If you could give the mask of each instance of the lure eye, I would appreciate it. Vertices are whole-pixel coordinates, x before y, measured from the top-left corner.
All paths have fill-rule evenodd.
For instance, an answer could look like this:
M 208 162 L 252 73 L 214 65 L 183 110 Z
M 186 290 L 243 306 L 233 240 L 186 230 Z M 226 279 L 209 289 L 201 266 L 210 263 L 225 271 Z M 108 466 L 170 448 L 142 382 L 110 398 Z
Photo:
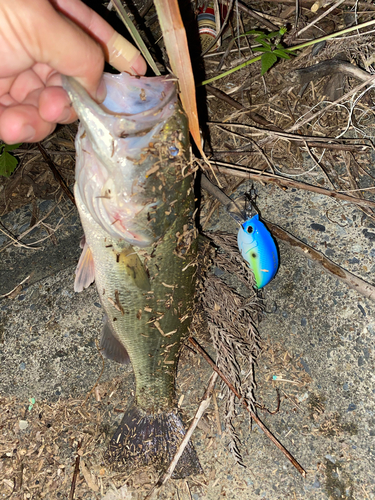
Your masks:
M 248 226 L 247 229 L 247 231 L 250 235 L 253 231 L 253 227 L 252 226 Z

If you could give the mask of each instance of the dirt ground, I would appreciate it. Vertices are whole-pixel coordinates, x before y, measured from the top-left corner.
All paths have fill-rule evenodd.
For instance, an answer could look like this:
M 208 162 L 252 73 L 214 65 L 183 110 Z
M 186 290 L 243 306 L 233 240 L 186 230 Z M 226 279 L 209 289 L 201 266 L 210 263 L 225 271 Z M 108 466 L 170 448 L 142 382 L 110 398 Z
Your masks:
M 278 238 L 280 268 L 274 280 L 258 295 L 257 303 L 263 306 L 262 320 L 258 326 L 261 348 L 255 367 L 257 415 L 306 471 L 305 479 L 240 406 L 235 422 L 245 468 L 237 465 L 229 449 L 230 437 L 225 429 L 223 389 L 217 384 L 213 401 L 192 437 L 204 474 L 184 480 L 170 480 L 156 497 L 163 499 L 267 499 L 355 500 L 375 499 L 374 426 L 375 421 L 374 388 L 375 310 L 373 286 L 375 226 L 374 215 L 373 88 L 364 86 L 332 106 L 328 105 L 362 83 L 341 73 L 311 80 L 305 88 L 296 69 L 337 58 L 372 74 L 373 34 L 351 33 L 349 37 L 301 49 L 290 59 L 280 61 L 261 78 L 258 62 L 210 84 L 223 93 L 199 89 L 200 109 L 207 109 L 208 136 L 204 147 L 219 170 L 218 177 L 226 191 L 243 204 L 245 193 L 255 187 L 260 215 L 308 245 L 300 254 L 291 245 Z M 75 480 L 74 499 L 143 499 L 159 477 L 154 471 L 142 470 L 131 474 L 110 468 L 103 458 L 108 442 L 134 393 L 133 372 L 101 358 L 97 345 L 104 318 L 95 286 L 78 295 L 72 290 L 82 231 L 77 211 L 36 146 L 23 144 L 15 153 L 20 162 L 13 175 L 0 181 L 0 498 L 68 500 Z M 374 5 L 360 1 L 356 14 L 347 0 L 297 37 L 294 2 L 252 2 L 251 8 L 265 16 L 266 21 L 289 28 L 283 40 L 284 46 L 292 46 L 373 18 Z M 186 425 L 192 419 L 213 371 L 202 358 L 187 345 L 182 352 L 177 380 L 179 406 Z M 74 183 L 74 125 L 60 128 L 41 144 L 69 187 Z M 230 52 L 219 71 L 217 67 L 237 25 L 236 17 L 224 35 L 222 48 L 204 57 L 206 80 L 248 59 L 247 39 L 254 46 L 254 38 L 242 37 L 243 52 Z M 206 193 L 202 192 L 201 231 L 236 233 L 236 224 Z M 351 289 L 346 280 L 326 271 L 330 261 L 363 280 L 360 291 Z M 312 2 L 302 1 L 298 31 L 328 9 L 311 12 Z M 239 8 L 244 29 L 272 30 Z M 197 338 L 212 357 L 216 357 L 207 331 Z M 234 276 L 228 278 L 217 273 L 240 293 L 247 293 Z M 330 260 L 312 258 L 309 246 Z M 145 18 L 155 33 L 153 10 Z

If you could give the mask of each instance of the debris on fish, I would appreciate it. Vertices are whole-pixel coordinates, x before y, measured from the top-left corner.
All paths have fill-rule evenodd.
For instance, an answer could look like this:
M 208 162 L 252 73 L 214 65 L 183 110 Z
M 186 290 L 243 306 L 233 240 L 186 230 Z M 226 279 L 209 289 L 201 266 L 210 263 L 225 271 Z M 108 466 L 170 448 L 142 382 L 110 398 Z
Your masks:
M 185 432 L 177 410 L 175 387 L 176 370 L 181 346 L 187 335 L 192 314 L 195 288 L 196 232 L 193 219 L 194 207 L 193 178 L 188 155 L 189 148 L 187 119 L 179 104 L 174 79 L 170 77 L 133 77 L 125 73 L 117 75 L 104 74 L 108 94 L 103 104 L 96 104 L 72 77 L 63 77 L 63 84 L 80 119 L 76 142 L 77 155 L 75 197 L 85 235 L 83 250 L 76 272 L 75 291 L 83 291 L 94 279 L 107 320 L 104 326 L 101 344 L 105 356 L 124 363 L 130 358 L 134 371 L 136 383 L 135 401 L 128 410 L 110 443 L 108 459 L 130 469 L 151 464 L 161 469 L 169 465 Z M 193 446 L 189 444 L 178 463 L 174 477 L 184 477 L 202 472 Z
M 256 284 L 256 288 L 261 289 L 271 281 L 277 272 L 279 264 L 278 254 L 275 242 L 271 234 L 262 221 L 261 222 L 257 213 L 253 217 L 241 224 L 238 233 L 238 246 L 243 258 L 245 259 L 254 274 Z

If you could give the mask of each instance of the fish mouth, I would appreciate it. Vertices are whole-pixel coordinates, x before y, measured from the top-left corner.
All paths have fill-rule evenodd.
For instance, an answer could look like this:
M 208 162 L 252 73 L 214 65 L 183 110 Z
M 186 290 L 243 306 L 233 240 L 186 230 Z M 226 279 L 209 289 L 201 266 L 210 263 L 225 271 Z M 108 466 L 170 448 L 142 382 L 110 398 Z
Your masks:
M 77 189 L 83 202 L 96 222 L 113 237 L 122 238 L 132 244 L 143 247 L 149 245 L 158 238 L 151 230 L 147 220 L 148 206 L 157 204 L 159 200 L 152 200 L 144 195 L 148 172 L 156 160 L 154 155 L 147 153 L 161 135 L 167 122 L 175 112 L 178 100 L 173 76 L 148 78 L 131 76 L 125 73 L 116 75 L 104 74 L 107 96 L 102 104 L 96 103 L 73 77 L 63 76 L 63 86 L 70 98 L 80 120 L 80 126 L 76 141 L 77 159 L 76 173 Z
M 62 77 L 63 86 L 70 98 L 73 106 L 89 138 L 95 152 L 100 158 L 105 155 L 106 159 L 110 159 L 114 156 L 113 151 L 114 141 L 132 136 L 142 137 L 148 133 L 159 123 L 170 117 L 174 111 L 177 99 L 173 76 L 166 76 L 149 78 L 145 77 L 137 77 L 122 73 L 115 75 L 105 73 L 103 76 L 107 91 L 106 98 L 102 104 L 97 104 L 74 78 L 67 76 Z

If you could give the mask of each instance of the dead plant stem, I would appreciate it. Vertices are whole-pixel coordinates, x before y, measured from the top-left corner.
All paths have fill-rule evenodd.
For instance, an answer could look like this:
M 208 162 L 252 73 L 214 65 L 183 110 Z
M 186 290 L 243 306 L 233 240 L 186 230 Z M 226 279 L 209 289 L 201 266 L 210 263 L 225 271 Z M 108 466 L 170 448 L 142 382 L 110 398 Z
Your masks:
M 144 500 L 150 500 L 155 494 L 159 492 L 162 487 L 170 478 L 184 450 L 189 442 L 194 431 L 200 420 L 208 407 L 210 403 L 215 384 L 218 374 L 214 372 L 210 377 L 208 385 L 201 402 L 191 423 L 187 432 L 166 472 L 160 477 L 158 481 L 145 497 Z
M 304 477 L 306 476 L 306 472 L 303 468 L 277 439 L 269 430 L 251 409 L 243 398 L 238 392 L 233 385 L 224 375 L 207 353 L 204 350 L 196 341 L 193 337 L 189 337 L 190 342 L 198 351 L 227 385 L 232 392 L 239 398 L 243 405 L 247 410 L 250 414 L 252 418 L 257 424 L 268 438 L 281 450 L 288 459 L 300 473 Z

